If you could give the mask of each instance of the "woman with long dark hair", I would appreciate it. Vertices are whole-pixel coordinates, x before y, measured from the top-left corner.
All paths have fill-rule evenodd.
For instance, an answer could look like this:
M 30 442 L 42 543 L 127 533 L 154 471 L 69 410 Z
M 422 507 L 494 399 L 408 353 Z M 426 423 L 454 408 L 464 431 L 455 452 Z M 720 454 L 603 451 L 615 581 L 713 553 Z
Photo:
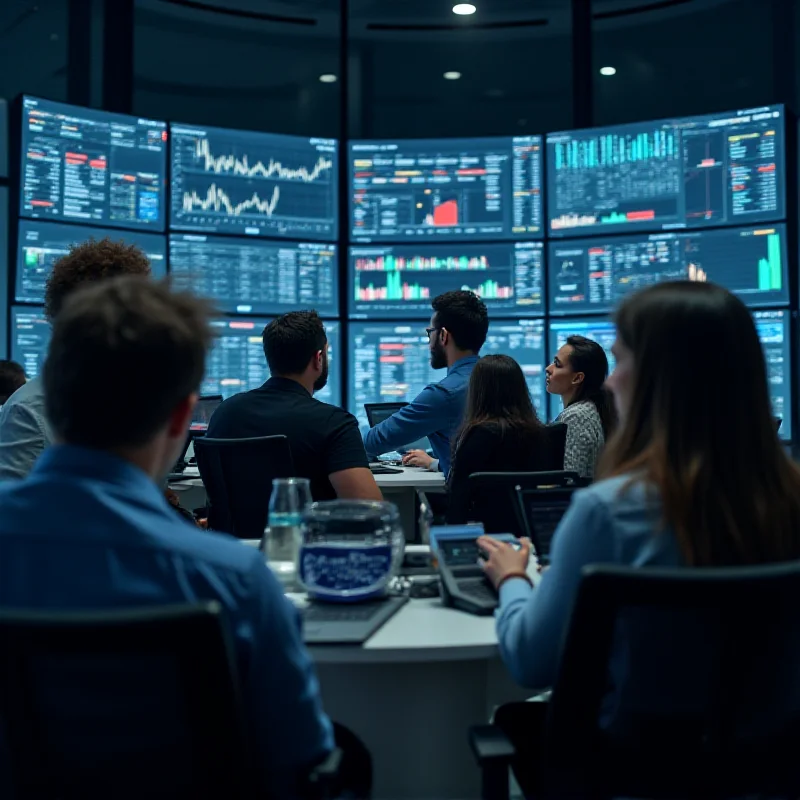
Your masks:
M 530 547 L 526 541 L 519 552 L 488 537 L 478 540 L 488 555 L 484 570 L 500 594 L 497 630 L 502 658 L 519 683 L 537 688 L 554 684 L 560 649 L 584 566 L 594 563 L 695 568 L 765 564 L 800 559 L 800 472 L 778 440 L 771 408 L 765 360 L 752 317 L 741 301 L 724 289 L 711 284 L 689 281 L 655 285 L 626 299 L 616 314 L 615 371 L 608 381 L 620 418 L 620 427 L 610 441 L 598 469 L 599 482 L 577 493 L 553 538 L 551 564 L 534 592 L 525 573 Z M 617 636 L 610 659 L 608 714 L 621 701 L 638 702 L 636 677 L 631 671 L 625 636 Z M 535 734 L 529 712 L 513 703 L 495 719 L 524 749 Z M 670 670 L 669 640 L 653 646 L 651 670 Z M 709 357 L 716 375 L 740 376 L 734 392 L 727 381 L 708 381 Z
M 612 399 L 604 387 L 609 370 L 607 357 L 602 347 L 596 342 L 582 336 L 569 337 L 553 358 L 552 362 L 546 369 L 546 388 L 549 393 L 561 397 L 564 408 L 555 421 L 568 425 L 564 469 L 576 472 L 584 478 L 593 478 L 596 463 L 606 441 L 614 428 L 615 414 Z
M 449 499 L 447 520 L 451 524 L 492 519 L 494 526 L 512 525 L 504 529 L 511 533 L 517 524 L 510 515 L 507 523 L 503 522 L 495 500 L 492 515 L 487 515 L 481 499 L 470 490 L 469 476 L 475 472 L 528 471 L 541 469 L 542 447 L 547 438 L 546 427 L 537 416 L 522 369 L 514 359 L 506 355 L 494 354 L 482 357 L 474 367 L 469 381 L 464 419 L 454 441 L 451 472 L 448 478 Z

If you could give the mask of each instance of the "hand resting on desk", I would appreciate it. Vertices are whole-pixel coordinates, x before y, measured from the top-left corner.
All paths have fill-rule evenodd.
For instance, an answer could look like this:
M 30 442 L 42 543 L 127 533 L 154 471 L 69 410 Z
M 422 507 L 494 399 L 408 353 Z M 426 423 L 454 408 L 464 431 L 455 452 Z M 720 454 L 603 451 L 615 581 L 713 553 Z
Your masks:
M 422 468 L 428 469 L 434 460 L 425 451 L 417 449 L 415 450 L 411 450 L 404 454 L 402 458 L 402 462 L 404 466 L 422 467 Z

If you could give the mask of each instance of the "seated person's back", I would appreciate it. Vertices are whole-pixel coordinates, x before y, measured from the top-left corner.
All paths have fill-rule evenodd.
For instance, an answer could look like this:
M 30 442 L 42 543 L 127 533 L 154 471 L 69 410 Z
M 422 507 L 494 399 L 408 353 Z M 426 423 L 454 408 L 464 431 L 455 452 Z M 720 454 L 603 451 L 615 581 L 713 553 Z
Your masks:
M 265 354 L 272 376 L 262 387 L 227 398 L 213 413 L 206 435 L 210 438 L 233 439 L 279 435 L 287 435 L 296 477 L 309 478 L 313 500 L 320 501 L 339 498 L 381 500 L 382 496 L 369 469 L 366 455 L 355 417 L 342 409 L 313 399 L 313 392 L 324 388 L 328 376 L 327 339 L 322 322 L 315 312 L 302 311 L 289 313 L 270 322 L 263 332 Z
M 514 359 L 505 355 L 489 355 L 481 359 L 473 370 L 470 380 L 463 426 L 456 440 L 453 463 L 448 480 L 449 497 L 447 519 L 449 524 L 459 524 L 471 521 L 483 522 L 488 532 L 517 532 L 517 519 L 506 499 L 476 491 L 468 478 L 476 472 L 529 472 L 561 468 L 561 464 L 554 465 L 551 459 L 549 429 L 538 420 L 522 370 Z
M 100 241 L 90 240 L 75 246 L 54 264 L 46 283 L 44 313 L 52 324 L 69 294 L 80 287 L 120 275 L 150 276 L 151 271 L 148 259 L 138 247 L 106 238 Z M 36 376 L 22 386 L 0 405 L 0 481 L 21 479 L 27 475 L 40 454 L 53 443 L 53 434 L 46 414 L 43 388 L 40 376 Z
M 460 290 L 443 293 L 432 300 L 433 313 L 428 333 L 431 365 L 433 369 L 447 369 L 447 375 L 438 383 L 430 384 L 416 398 L 394 414 L 365 433 L 364 441 L 368 455 L 372 458 L 404 447 L 425 437 L 429 440 L 434 453 L 433 459 L 421 450 L 413 450 L 404 456 L 404 464 L 442 471 L 446 476 L 449 471 L 452 439 L 461 424 L 470 374 L 478 360 L 478 354 L 486 339 L 489 324 L 486 306 L 480 298 L 471 291 Z
M 275 796 L 287 796 L 296 777 L 322 758 L 332 747 L 331 725 L 322 710 L 313 668 L 301 640 L 298 616 L 258 552 L 220 534 L 202 533 L 173 513 L 156 482 L 171 468 L 185 440 L 211 337 L 207 307 L 201 301 L 138 278 L 121 278 L 75 293 L 58 316 L 43 376 L 47 414 L 59 443 L 48 448 L 27 478 L 0 486 L 0 605 L 4 608 L 50 610 L 109 609 L 216 600 L 222 604 L 235 645 L 248 725 L 263 781 Z

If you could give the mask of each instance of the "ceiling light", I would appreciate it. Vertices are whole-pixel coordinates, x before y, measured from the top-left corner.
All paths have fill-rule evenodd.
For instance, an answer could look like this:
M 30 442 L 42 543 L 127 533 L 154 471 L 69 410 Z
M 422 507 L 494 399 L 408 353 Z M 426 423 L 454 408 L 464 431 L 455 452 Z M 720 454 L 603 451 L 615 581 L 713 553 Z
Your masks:
M 470 15 L 475 13 L 477 9 L 475 5 L 471 3 L 459 3 L 454 5 L 452 9 L 453 13 L 459 15 Z
M 323 83 L 335 83 L 337 80 L 337 75 L 328 73 L 327 74 L 323 74 L 319 76 L 319 81 Z
M 447 80 L 457 80 L 461 78 L 462 74 L 457 71 L 448 71 L 443 74 L 443 77 Z
M 599 71 L 601 75 L 606 76 L 612 76 L 616 74 L 616 68 L 612 66 L 602 66 Z

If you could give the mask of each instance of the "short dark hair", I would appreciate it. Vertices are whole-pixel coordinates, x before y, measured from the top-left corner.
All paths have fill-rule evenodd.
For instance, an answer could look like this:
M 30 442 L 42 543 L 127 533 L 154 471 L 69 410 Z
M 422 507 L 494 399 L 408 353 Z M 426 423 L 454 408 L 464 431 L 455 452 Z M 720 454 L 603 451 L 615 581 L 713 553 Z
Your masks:
M 438 328 L 446 328 L 452 336 L 457 347 L 462 350 L 478 352 L 485 342 L 488 331 L 489 321 L 486 305 L 475 293 L 465 290 L 456 290 L 444 293 L 434 298 L 431 305 L 436 315 L 436 324 Z
M 4 404 L 11 395 L 26 382 L 26 376 L 23 367 L 15 361 L 7 360 L 0 360 L 0 405 Z
M 67 443 L 103 449 L 144 445 L 165 425 L 177 404 L 198 389 L 203 376 L 207 351 L 212 339 L 209 304 L 189 293 L 171 291 L 167 282 L 154 282 L 138 277 L 119 277 L 87 287 L 69 297 L 54 322 L 53 333 L 43 373 L 47 415 L 57 437 Z
M 144 253 L 136 246 L 105 238 L 98 241 L 91 238 L 81 243 L 72 246 L 67 254 L 56 261 L 46 284 L 45 297 L 45 313 L 48 319 L 52 321 L 58 316 L 66 298 L 80 286 L 118 276 L 127 275 L 150 276 L 151 270 L 149 261 Z
M 271 374 L 276 376 L 287 375 L 297 375 L 304 372 L 315 353 L 325 349 L 327 342 L 327 336 L 322 322 L 316 311 L 292 311 L 273 320 L 265 327 L 262 338 L 265 355 Z

